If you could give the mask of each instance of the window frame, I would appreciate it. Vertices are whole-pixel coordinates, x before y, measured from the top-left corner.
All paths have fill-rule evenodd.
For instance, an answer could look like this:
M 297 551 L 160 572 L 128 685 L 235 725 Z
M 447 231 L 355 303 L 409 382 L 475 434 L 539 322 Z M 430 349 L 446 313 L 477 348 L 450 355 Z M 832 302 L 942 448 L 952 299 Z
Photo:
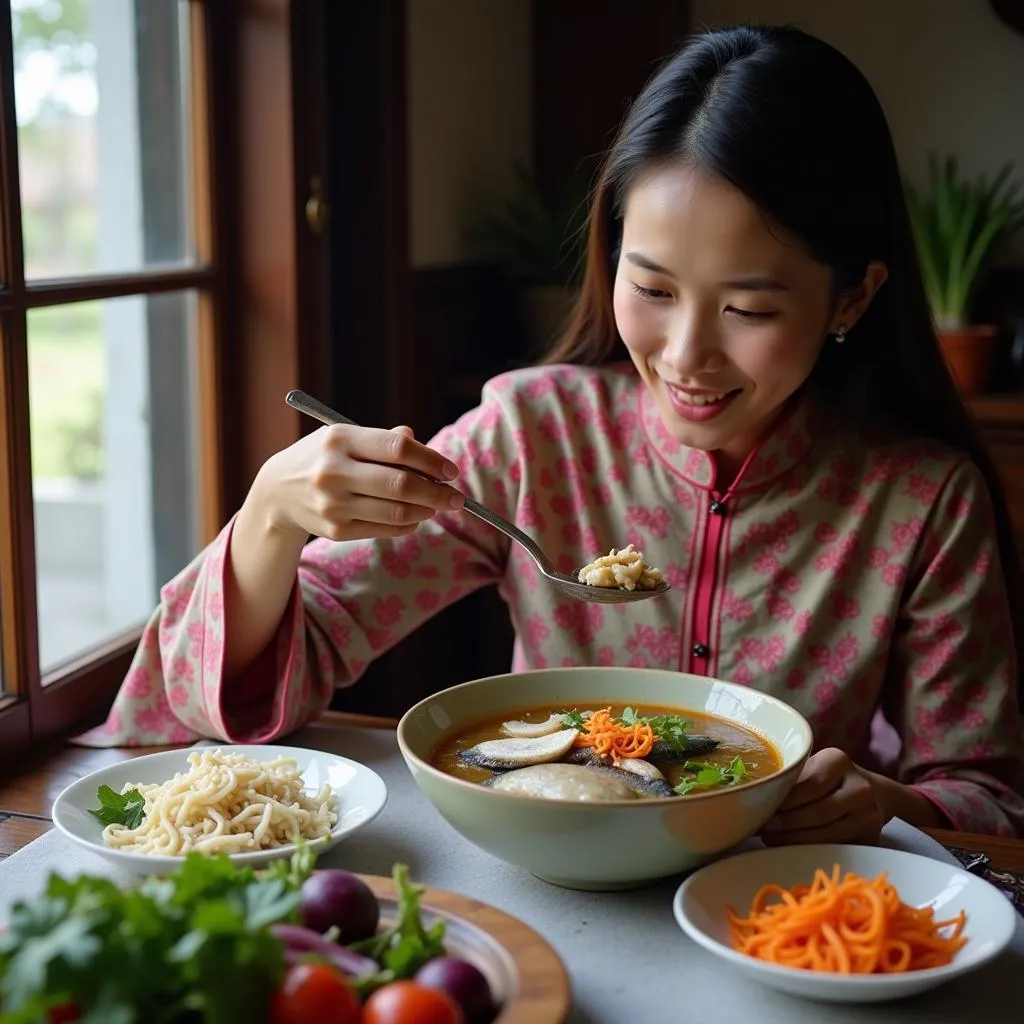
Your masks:
M 234 346 L 231 277 L 234 205 L 230 191 L 233 149 L 231 76 L 234 65 L 234 28 L 226 5 L 206 0 L 188 0 L 190 87 L 191 211 L 195 258 L 187 265 L 158 266 L 117 274 L 81 275 L 25 282 L 17 130 L 15 111 L 12 12 L 0 19 L 0 196 L 0 422 L 0 665 L 5 693 L 0 698 L 0 764 L 102 719 L 125 675 L 141 636 L 141 625 L 44 674 L 39 662 L 34 519 L 29 421 L 27 316 L 30 310 L 75 302 L 188 291 L 198 296 L 196 332 L 201 544 L 209 543 L 226 520 L 226 509 L 237 496 L 238 478 L 225 477 L 225 438 L 237 389 L 227 386 L 222 369 Z

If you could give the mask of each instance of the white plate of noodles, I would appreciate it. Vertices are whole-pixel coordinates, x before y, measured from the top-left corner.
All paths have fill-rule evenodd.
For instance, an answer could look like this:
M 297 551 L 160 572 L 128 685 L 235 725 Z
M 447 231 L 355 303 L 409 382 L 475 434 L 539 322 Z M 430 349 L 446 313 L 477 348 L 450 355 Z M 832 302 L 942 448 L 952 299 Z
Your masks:
M 368 767 L 342 756 L 311 749 L 271 745 L 231 745 L 191 747 L 145 755 L 94 771 L 66 788 L 53 803 L 52 818 L 57 828 L 76 843 L 112 861 L 144 873 L 160 873 L 176 869 L 187 852 L 225 853 L 235 861 L 257 866 L 294 853 L 296 835 L 319 854 L 374 819 L 384 807 L 388 793 L 382 778 Z

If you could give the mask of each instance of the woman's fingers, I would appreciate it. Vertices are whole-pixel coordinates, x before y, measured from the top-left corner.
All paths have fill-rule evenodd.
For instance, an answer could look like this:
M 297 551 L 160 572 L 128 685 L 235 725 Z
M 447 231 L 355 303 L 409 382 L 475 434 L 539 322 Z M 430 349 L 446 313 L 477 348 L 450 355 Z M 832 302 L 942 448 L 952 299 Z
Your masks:
M 461 508 L 464 503 L 464 496 L 455 489 L 447 485 L 418 477 L 401 466 L 384 465 L 368 463 L 352 463 L 349 469 L 348 487 L 354 500 L 362 497 L 382 500 L 391 503 L 424 507 L 433 511 L 446 511 Z M 379 520 L 375 515 L 371 521 L 390 521 L 387 517 Z
M 346 425 L 328 427 L 328 436 L 325 443 L 328 448 L 343 452 L 351 458 L 361 461 L 401 466 L 418 471 L 438 480 L 454 480 L 458 475 L 458 467 L 443 455 L 415 440 L 410 429 L 383 430 L 371 428 L 357 428 Z

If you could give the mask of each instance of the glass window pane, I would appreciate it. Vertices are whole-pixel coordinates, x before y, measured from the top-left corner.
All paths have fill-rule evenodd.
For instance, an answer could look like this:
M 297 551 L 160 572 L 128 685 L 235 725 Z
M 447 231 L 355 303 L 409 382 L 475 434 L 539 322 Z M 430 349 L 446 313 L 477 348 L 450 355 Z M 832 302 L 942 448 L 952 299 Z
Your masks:
M 192 259 L 189 194 L 187 17 L 189 0 L 11 0 L 26 276 L 29 280 L 91 273 L 135 271 L 153 263 L 179 263 Z
M 30 311 L 28 319 L 29 383 L 41 666 L 45 672 L 143 622 L 155 607 L 160 586 L 182 568 L 199 549 L 199 485 L 195 334 L 196 306 L 194 293 L 173 293 L 64 305 Z

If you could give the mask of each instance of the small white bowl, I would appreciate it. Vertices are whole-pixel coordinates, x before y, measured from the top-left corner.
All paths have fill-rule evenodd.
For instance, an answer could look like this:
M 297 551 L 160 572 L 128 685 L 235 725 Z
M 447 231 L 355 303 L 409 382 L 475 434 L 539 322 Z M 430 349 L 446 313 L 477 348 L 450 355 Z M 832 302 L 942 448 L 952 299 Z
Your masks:
M 690 938 L 752 979 L 795 996 L 837 1003 L 867 1003 L 897 999 L 926 991 L 978 968 L 995 958 L 1011 942 L 1016 926 L 1016 912 L 1007 897 L 989 883 L 957 866 L 912 853 L 881 847 L 825 844 L 762 849 L 729 857 L 698 870 L 679 886 L 672 905 L 677 923 Z M 760 887 L 771 882 L 786 887 L 809 883 L 818 867 L 829 873 L 837 862 L 843 872 L 851 871 L 870 879 L 885 871 L 904 902 L 914 906 L 933 906 L 938 919 L 953 917 L 963 908 L 967 916 L 964 932 L 968 940 L 949 965 L 899 974 L 881 975 L 849 975 L 808 971 L 765 963 L 731 948 L 727 909 L 731 905 L 739 915 L 745 914 Z
M 385 806 L 387 795 L 386 785 L 378 774 L 366 766 L 342 756 L 311 749 L 271 745 L 224 745 L 213 747 L 190 747 L 145 755 L 96 770 L 65 788 L 53 802 L 52 821 L 60 831 L 82 847 L 136 873 L 153 874 L 176 870 L 182 864 L 183 857 L 140 854 L 107 846 L 102 839 L 103 825 L 89 810 L 99 807 L 98 790 L 104 784 L 119 793 L 125 784 L 160 783 L 189 768 L 188 755 L 198 750 L 215 749 L 265 761 L 280 757 L 295 758 L 307 791 L 313 796 L 326 782 L 336 794 L 338 819 L 329 836 L 308 843 L 309 848 L 319 855 L 373 820 Z M 272 849 L 228 854 L 233 862 L 257 867 L 294 854 L 294 843 Z

